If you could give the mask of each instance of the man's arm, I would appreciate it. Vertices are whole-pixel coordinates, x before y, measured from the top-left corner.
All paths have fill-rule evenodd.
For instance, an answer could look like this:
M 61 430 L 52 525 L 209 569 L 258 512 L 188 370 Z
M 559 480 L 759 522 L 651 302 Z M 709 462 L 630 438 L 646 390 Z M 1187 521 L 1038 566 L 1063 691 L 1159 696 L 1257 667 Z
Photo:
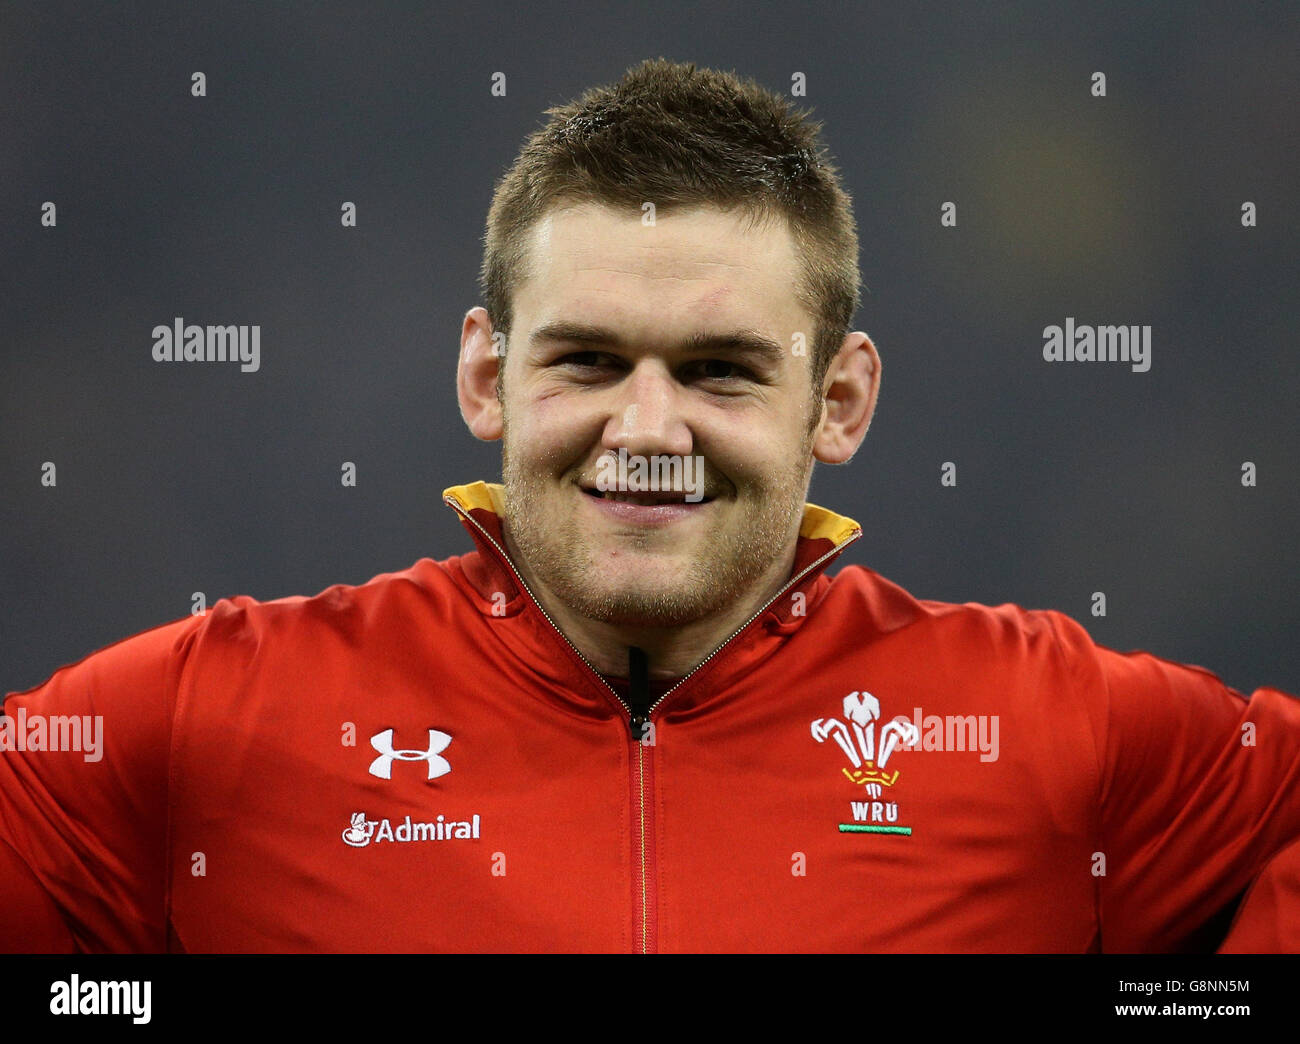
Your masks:
M 1081 625 L 1055 613 L 1062 639 L 1074 651 L 1081 691 L 1089 693 L 1099 770 L 1098 845 L 1105 873 L 1097 873 L 1098 912 L 1103 950 L 1123 952 L 1212 951 L 1220 941 L 1228 912 L 1270 858 L 1300 833 L 1300 700 L 1272 687 L 1259 687 L 1247 699 L 1204 668 L 1171 662 L 1144 652 L 1121 653 L 1092 643 Z
M 1218 952 L 1223 953 L 1300 953 L 1300 840 L 1296 840 L 1273 857 L 1252 886 Z
M 71 953 L 76 951 L 74 939 L 58 908 L 22 859 L 7 842 L 0 840 L 0 952 Z
M 167 784 L 171 725 L 180 673 L 202 618 L 185 618 L 118 642 L 60 670 L 39 687 L 6 696 L 0 724 L 0 952 L 110 952 L 161 951 L 166 949 L 166 890 Z

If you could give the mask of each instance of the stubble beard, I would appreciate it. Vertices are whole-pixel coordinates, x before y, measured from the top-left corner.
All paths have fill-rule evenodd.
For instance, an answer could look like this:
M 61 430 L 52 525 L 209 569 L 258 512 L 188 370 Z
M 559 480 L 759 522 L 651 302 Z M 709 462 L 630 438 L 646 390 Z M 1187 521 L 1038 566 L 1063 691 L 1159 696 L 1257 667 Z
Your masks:
M 572 610 L 591 619 L 615 626 L 677 627 L 699 621 L 754 596 L 755 585 L 764 581 L 774 562 L 787 555 L 791 533 L 802 516 L 807 488 L 812 433 L 775 478 L 731 491 L 734 501 L 720 503 L 733 519 L 694 552 L 685 568 L 668 579 L 604 570 L 595 554 L 583 546 L 584 527 L 572 513 L 559 518 L 548 514 L 547 499 L 556 489 L 553 469 L 543 460 L 530 468 L 512 456 L 509 424 L 503 419 L 503 469 L 508 531 L 524 571 Z M 630 546 L 633 553 L 652 542 L 649 537 Z M 565 487 L 583 496 L 574 485 Z

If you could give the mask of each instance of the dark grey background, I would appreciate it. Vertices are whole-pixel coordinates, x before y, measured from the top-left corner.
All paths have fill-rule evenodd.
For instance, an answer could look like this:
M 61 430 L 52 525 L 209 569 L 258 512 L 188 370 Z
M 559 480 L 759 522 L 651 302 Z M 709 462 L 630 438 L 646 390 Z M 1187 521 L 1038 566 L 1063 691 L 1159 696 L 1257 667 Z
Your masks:
M 453 376 L 462 314 L 476 303 L 482 229 L 494 184 L 544 110 L 657 55 L 740 72 L 782 92 L 800 71 L 856 206 L 865 294 L 857 325 L 871 334 L 883 358 L 883 392 L 870 435 L 851 465 L 817 468 L 811 499 L 859 519 L 866 535 L 841 561 L 866 564 L 923 598 L 1061 608 L 1105 644 L 1207 666 L 1242 692 L 1264 683 L 1300 692 L 1296 317 L 1297 65 L 1300 37 L 1295 4 L 806 4 L 663 3 L 646 12 L 614 4 L 416 6 L 329 4 L 7 5 L 0 14 L 0 276 L 0 691 L 27 688 L 96 647 L 189 612 L 191 594 L 303 595 L 469 549 L 469 539 L 439 496 L 444 486 L 499 477 L 499 445 L 476 443 L 459 420 Z M 262 325 L 262 368 L 153 362 L 151 328 L 173 320 Z M 1069 316 L 1081 323 L 1152 325 L 1153 367 L 1043 362 L 1042 329 Z M 960 227 L 940 228 L 939 205 L 956 201 Z M 357 202 L 359 227 L 340 227 L 341 201 Z M 1240 227 L 1241 201 L 1258 204 L 1259 227 Z M 1258 488 L 1240 486 L 1241 461 L 1258 464 Z M 39 225 L 44 200 L 58 203 L 58 229 Z M 341 461 L 357 462 L 358 487 L 340 486 Z M 1090 97 L 1092 71 L 1107 73 L 1108 98 Z M 940 486 L 941 462 L 958 464 L 958 488 Z M 208 97 L 190 97 L 192 71 L 208 74 Z M 57 489 L 39 484 L 44 460 L 58 464 Z M 1094 590 L 1108 594 L 1109 616 L 1089 615 Z M 489 94 L 492 72 L 507 73 L 507 97 Z

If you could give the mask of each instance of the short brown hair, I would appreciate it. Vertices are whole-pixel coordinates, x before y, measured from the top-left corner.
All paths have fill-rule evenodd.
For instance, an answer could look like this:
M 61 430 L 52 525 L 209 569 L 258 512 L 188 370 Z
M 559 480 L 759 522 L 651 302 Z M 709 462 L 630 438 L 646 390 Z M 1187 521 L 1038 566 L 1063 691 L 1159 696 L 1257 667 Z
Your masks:
M 480 281 L 494 329 L 510 336 L 512 294 L 522 277 L 528 232 L 554 204 L 570 202 L 628 206 L 639 212 L 643 201 L 653 201 L 658 212 L 703 205 L 740 209 L 754 223 L 778 214 L 786 219 L 801 266 L 797 298 L 818 323 L 811 348 L 814 394 L 818 396 L 827 368 L 847 333 L 859 303 L 858 244 L 850 200 L 820 138 L 821 123 L 750 79 L 659 58 L 631 67 L 618 83 L 587 90 L 578 100 L 545 110 L 551 120 L 528 138 L 515 161 L 497 184 L 488 217 Z

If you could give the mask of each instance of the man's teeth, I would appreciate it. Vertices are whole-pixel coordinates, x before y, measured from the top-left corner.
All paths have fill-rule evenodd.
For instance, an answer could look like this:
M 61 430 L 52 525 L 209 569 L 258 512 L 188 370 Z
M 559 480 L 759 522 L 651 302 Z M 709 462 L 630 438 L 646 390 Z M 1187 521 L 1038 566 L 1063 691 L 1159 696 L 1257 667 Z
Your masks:
M 640 494 L 612 491 L 606 491 L 603 495 L 603 499 L 619 502 L 653 506 L 663 504 L 677 504 L 684 502 L 684 495 L 676 498 L 670 497 L 656 497 Z
M 694 504 L 708 503 L 713 497 L 703 497 L 683 491 L 670 491 L 666 490 L 654 492 L 603 491 L 585 487 L 583 492 L 598 499 L 605 499 L 615 502 L 652 506 Z

